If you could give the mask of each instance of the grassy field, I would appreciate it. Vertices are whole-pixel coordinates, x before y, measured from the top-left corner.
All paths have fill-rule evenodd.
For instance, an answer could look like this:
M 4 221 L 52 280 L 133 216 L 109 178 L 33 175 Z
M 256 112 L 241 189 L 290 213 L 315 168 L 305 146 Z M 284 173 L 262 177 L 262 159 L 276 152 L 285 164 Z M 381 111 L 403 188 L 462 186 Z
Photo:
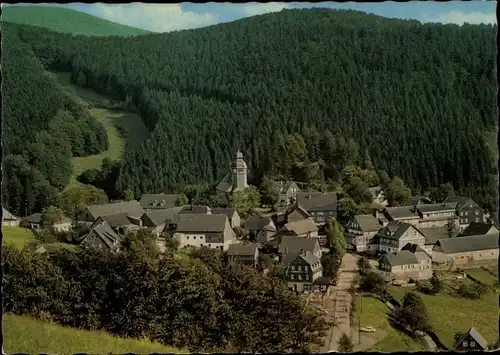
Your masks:
M 76 157 L 72 158 L 73 170 L 72 180 L 70 185 L 77 183 L 76 177 L 86 170 L 94 168 L 99 170 L 102 160 L 107 157 L 113 160 L 118 160 L 122 158 L 125 151 L 137 148 L 149 136 L 149 132 L 138 114 L 100 108 L 89 108 L 90 114 L 103 124 L 106 130 L 109 142 L 109 146 L 108 150 L 99 154 L 85 157 Z M 56 79 L 67 92 L 78 100 L 83 104 L 98 102 L 108 99 L 97 93 L 70 83 L 70 73 L 52 72 L 52 76 Z
M 180 350 L 168 347 L 145 340 L 126 339 L 118 338 L 104 332 L 80 330 L 42 322 L 29 317 L 6 314 L 3 319 L 4 349 L 7 354 L 21 353 L 36 354 L 42 353 L 69 354 L 81 353 L 98 354 L 112 353 L 116 354 L 133 353 L 189 353 L 185 350 Z
M 389 324 L 387 315 L 388 313 L 388 307 L 377 299 L 370 297 L 358 295 L 357 304 L 357 310 L 359 313 L 361 327 L 371 326 L 380 331 L 387 333 L 386 337 L 369 350 L 371 351 L 382 352 L 415 351 L 421 351 L 425 349 L 421 343 L 411 338 L 405 334 L 396 330 Z
M 4 6 L 2 9 L 2 20 L 7 22 L 44 27 L 58 32 L 69 33 L 76 35 L 97 36 L 132 36 L 141 35 L 149 33 L 148 31 L 119 24 L 99 18 L 83 12 L 58 7 L 42 6 Z
M 3 245 L 11 245 L 21 250 L 30 242 L 35 240 L 34 233 L 29 229 L 20 227 L 4 226 L 2 227 L 3 239 Z
M 488 285 L 495 286 L 497 285 L 497 278 L 487 271 L 482 269 L 477 269 L 473 270 L 467 270 L 466 273 L 475 279 Z
M 492 344 L 496 342 L 498 335 L 498 296 L 495 292 L 491 291 L 484 295 L 478 300 L 471 300 L 452 295 L 443 291 L 437 295 L 427 295 L 418 293 L 422 299 L 427 309 L 430 319 L 432 327 L 442 342 L 447 346 L 452 346 L 454 341 L 454 335 L 458 332 L 466 331 L 471 327 L 475 327 L 485 338 L 488 342 Z M 401 300 L 406 292 L 405 288 L 392 286 L 389 286 L 389 291 L 396 299 Z

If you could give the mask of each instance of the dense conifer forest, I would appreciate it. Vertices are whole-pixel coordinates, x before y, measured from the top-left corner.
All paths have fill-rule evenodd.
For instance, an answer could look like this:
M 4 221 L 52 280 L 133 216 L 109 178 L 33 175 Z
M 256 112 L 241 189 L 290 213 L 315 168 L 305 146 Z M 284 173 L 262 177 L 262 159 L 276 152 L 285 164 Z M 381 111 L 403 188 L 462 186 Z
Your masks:
M 59 118 L 56 108 L 66 107 L 57 90 L 42 75 L 33 53 L 46 68 L 71 72 L 74 82 L 119 101 L 130 102 L 138 109 L 151 134 L 140 148 L 127 153 L 117 175 L 115 191 L 133 190 L 136 197 L 143 193 L 175 191 L 187 184 L 213 183 L 226 174 L 232 155 L 239 147 L 245 155 L 255 184 L 265 174 L 302 176 L 304 180 L 339 180 L 341 170 L 348 164 L 364 165 L 368 160 L 376 169 L 401 177 L 414 193 L 420 193 L 450 181 L 458 193 L 466 193 L 491 210 L 496 203 L 496 187 L 493 182 L 497 165 L 484 137 L 496 127 L 496 26 L 424 24 L 414 21 L 386 19 L 357 12 L 314 9 L 310 10 L 289 10 L 200 29 L 161 34 L 150 34 L 133 38 L 108 37 L 94 38 L 61 34 L 34 27 L 10 25 L 5 62 L 15 62 L 5 74 L 4 95 L 12 98 L 4 129 L 10 156 L 4 163 L 12 177 L 11 186 L 19 186 L 15 173 L 27 164 L 40 174 L 46 188 L 60 189 L 67 180 L 67 165 L 56 165 L 61 172 L 49 177 L 45 172 L 48 167 L 15 150 L 36 142 L 41 146 L 49 139 L 58 139 L 50 124 Z M 13 188 L 3 191 L 12 207 L 23 196 Z M 84 144 L 85 149 L 103 149 L 106 141 L 100 136 L 91 144 Z M 70 139 L 71 154 L 89 154 L 78 149 L 78 144 Z M 64 157 L 70 155 L 67 146 L 55 142 Z M 91 122 L 72 113 L 75 122 Z M 41 137 L 33 133 L 41 129 L 47 133 Z M 293 167 L 304 170 L 297 174 Z

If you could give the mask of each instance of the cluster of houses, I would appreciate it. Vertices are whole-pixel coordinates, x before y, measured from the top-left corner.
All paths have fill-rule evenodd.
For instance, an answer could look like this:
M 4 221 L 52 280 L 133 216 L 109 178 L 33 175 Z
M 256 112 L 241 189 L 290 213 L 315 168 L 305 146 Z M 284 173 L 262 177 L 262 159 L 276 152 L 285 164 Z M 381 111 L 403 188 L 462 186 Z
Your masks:
M 141 230 L 149 232 L 155 236 L 161 250 L 169 237 L 175 239 L 181 247 L 205 247 L 226 252 L 229 261 L 242 263 L 261 268 L 266 256 L 281 266 L 290 288 L 299 292 L 325 288 L 332 281 L 323 276 L 321 258 L 326 237 L 320 234 L 320 229 L 328 220 L 337 218 L 337 193 L 304 192 L 293 182 L 279 182 L 280 200 L 284 206 L 294 206 L 285 213 L 275 213 L 263 216 L 251 216 L 243 220 L 234 208 L 214 208 L 198 205 L 175 206 L 180 194 L 143 194 L 140 200 L 124 201 L 100 205 L 87 206 L 77 221 L 91 230 L 82 240 L 83 244 L 119 250 L 124 234 Z M 387 281 L 431 278 L 435 266 L 457 267 L 474 262 L 498 260 L 498 229 L 492 224 L 487 222 L 482 208 L 469 197 L 451 196 L 441 203 L 434 203 L 424 196 L 414 196 L 405 206 L 388 207 L 380 187 L 370 188 L 374 202 L 386 207 L 371 214 L 354 215 L 344 227 L 344 234 L 349 250 L 363 253 L 380 254 L 379 270 Z M 239 150 L 234 159 L 231 172 L 218 184 L 217 189 L 229 193 L 247 188 L 247 166 Z M 3 209 L 2 225 L 19 225 L 19 219 Z M 26 218 L 31 228 L 41 228 L 41 214 L 35 214 Z M 70 230 L 72 224 L 69 219 L 63 219 L 53 228 L 60 231 Z M 240 229 L 248 236 L 248 240 L 239 240 L 235 229 Z

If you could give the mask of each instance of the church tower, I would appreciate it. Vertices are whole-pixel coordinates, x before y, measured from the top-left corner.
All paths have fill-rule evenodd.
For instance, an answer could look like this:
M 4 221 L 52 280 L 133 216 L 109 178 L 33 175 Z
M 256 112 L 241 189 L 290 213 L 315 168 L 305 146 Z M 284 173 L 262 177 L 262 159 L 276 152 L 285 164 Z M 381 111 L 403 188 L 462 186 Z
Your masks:
M 246 163 L 243 158 L 243 154 L 238 150 L 234 159 L 231 167 L 232 171 L 232 179 L 233 191 L 242 191 L 248 187 L 247 178 L 248 168 Z

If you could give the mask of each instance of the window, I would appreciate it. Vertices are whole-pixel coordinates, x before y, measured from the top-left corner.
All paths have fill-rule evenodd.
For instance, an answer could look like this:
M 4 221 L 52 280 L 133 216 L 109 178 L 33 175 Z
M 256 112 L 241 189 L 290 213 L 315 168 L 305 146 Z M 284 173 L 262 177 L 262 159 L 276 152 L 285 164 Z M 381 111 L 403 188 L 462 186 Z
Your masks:
M 475 215 L 479 215 L 479 211 L 477 209 L 475 212 Z
M 323 216 L 324 214 L 324 212 L 319 212 L 317 213 L 319 216 Z
M 308 272 L 306 271 L 308 271 L 308 266 L 304 266 L 304 271 Z
M 196 236 L 193 236 L 193 239 L 196 240 Z
M 460 212 L 460 216 L 463 216 L 464 214 L 464 212 Z
M 298 276 L 298 280 L 302 280 L 302 276 L 300 273 Z
M 186 239 L 189 240 L 189 236 L 186 236 Z
M 475 347 L 475 341 L 471 341 L 470 344 L 471 347 Z
M 211 244 L 208 244 L 208 247 L 211 248 Z
M 302 266 L 299 265 L 297 268 L 298 271 L 302 271 Z
M 463 341 L 463 344 L 461 344 L 465 347 L 469 346 L 468 345 L 468 342 L 467 341 Z
M 468 216 L 468 212 L 465 212 L 465 216 Z
M 480 222 L 480 218 L 476 218 L 475 220 L 476 222 Z
M 295 275 L 293 274 L 290 275 L 291 280 L 294 280 L 295 279 Z
M 306 274 L 305 277 L 306 280 L 309 280 L 310 278 L 308 274 Z
M 296 267 L 292 265 L 291 268 L 292 271 L 295 271 L 296 269 Z

